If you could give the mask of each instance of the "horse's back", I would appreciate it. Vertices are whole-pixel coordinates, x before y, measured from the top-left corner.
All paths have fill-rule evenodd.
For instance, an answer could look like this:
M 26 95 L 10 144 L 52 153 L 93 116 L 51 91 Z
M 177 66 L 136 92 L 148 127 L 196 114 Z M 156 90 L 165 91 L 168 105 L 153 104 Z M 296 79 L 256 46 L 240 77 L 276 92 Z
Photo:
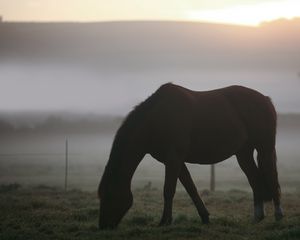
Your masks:
M 209 91 L 194 91 L 169 83 L 167 83 L 158 89 L 156 98 L 159 98 L 156 105 L 155 117 L 160 121 L 160 117 L 164 118 L 168 121 L 176 122 L 176 120 L 183 121 L 188 119 L 189 123 L 197 117 L 214 122 L 214 120 L 224 121 L 229 118 L 239 118 L 247 127 L 249 131 L 253 130 L 258 131 L 273 131 L 276 127 L 276 112 L 270 98 L 262 94 L 255 90 L 241 86 L 231 86 Z

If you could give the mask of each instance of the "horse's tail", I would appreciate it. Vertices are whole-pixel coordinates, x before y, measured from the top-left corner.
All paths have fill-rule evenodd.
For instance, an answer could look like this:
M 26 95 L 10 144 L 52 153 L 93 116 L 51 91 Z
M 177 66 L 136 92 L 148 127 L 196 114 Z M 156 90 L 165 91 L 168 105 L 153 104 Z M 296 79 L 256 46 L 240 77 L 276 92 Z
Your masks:
M 257 156 L 258 166 L 262 181 L 264 191 L 263 194 L 264 201 L 276 200 L 280 199 L 281 192 L 279 183 L 278 179 L 277 164 L 277 158 L 275 146 L 276 130 L 277 126 L 277 116 L 276 111 L 272 103 L 271 99 L 267 96 L 268 107 L 269 105 L 270 120 L 268 128 L 267 135 L 268 136 L 265 140 L 265 142 L 261 148 L 257 149 L 258 154 Z
M 277 162 L 276 151 L 274 147 L 273 151 L 269 152 L 259 152 L 258 150 L 258 165 L 261 176 L 263 187 L 264 192 L 263 193 L 263 197 L 264 201 L 278 200 L 279 199 L 281 194 L 280 187 L 278 179 L 277 167 L 276 160 Z

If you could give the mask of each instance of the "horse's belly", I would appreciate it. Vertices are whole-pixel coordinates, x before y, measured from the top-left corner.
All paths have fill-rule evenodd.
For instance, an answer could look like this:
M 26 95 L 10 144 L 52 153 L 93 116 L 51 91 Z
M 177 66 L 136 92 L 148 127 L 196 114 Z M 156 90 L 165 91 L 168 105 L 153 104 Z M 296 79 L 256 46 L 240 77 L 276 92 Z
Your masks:
M 218 153 L 206 151 L 197 150 L 199 151 L 194 151 L 190 153 L 189 157 L 187 158 L 186 162 L 190 163 L 207 164 L 213 164 L 224 161 L 230 157 L 235 154 L 236 151 L 220 152 L 219 150 Z
M 192 141 L 189 154 L 188 155 L 187 162 L 193 163 L 206 164 L 212 164 L 220 162 L 236 154 L 239 149 L 243 146 L 247 139 L 246 133 L 242 131 L 240 132 L 231 132 L 231 134 L 220 135 L 215 137 L 208 136 L 203 138 L 196 138 Z

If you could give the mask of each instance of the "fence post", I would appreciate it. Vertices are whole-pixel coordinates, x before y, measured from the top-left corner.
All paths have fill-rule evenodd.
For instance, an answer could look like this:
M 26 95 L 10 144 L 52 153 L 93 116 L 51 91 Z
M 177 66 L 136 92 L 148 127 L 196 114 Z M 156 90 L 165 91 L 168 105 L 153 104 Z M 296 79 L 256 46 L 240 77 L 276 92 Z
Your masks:
M 66 138 L 65 145 L 65 191 L 67 191 L 68 177 L 68 138 Z
M 211 166 L 211 172 L 210 187 L 210 191 L 215 191 L 215 166 L 213 163 Z

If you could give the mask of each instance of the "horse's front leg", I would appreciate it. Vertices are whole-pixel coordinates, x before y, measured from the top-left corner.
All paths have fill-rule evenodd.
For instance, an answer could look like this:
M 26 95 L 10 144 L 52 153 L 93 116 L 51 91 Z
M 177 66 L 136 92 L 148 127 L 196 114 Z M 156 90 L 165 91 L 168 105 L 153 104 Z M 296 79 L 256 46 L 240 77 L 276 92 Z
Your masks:
M 198 193 L 197 189 L 185 164 L 183 162 L 183 164 L 179 177 L 179 179 L 192 199 L 197 209 L 198 213 L 201 218 L 203 223 L 206 224 L 210 223 L 209 222 L 209 213 L 205 206 L 205 205 Z
M 182 161 L 178 155 L 171 153 L 168 157 L 164 163 L 165 165 L 165 173 L 164 194 L 164 207 L 162 217 L 159 226 L 162 226 L 171 224 L 172 220 L 172 208 L 173 198 L 175 194 L 176 189 L 177 179 L 181 170 L 182 165 Z

